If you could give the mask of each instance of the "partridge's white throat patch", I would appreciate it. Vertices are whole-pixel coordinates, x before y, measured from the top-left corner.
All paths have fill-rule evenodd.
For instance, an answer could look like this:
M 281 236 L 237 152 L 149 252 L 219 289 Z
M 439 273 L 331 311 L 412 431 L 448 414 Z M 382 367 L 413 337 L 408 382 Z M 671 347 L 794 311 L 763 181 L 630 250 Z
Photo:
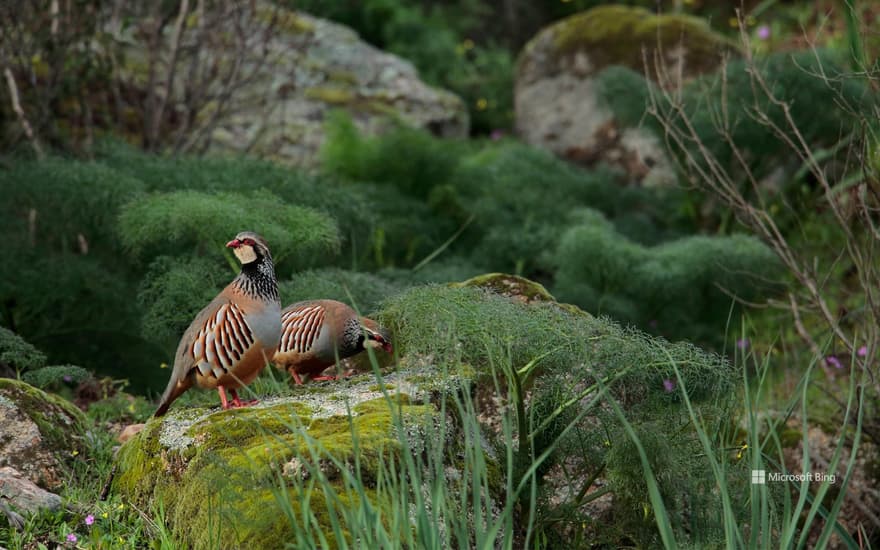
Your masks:
M 257 259 L 257 255 L 252 246 L 248 245 L 242 245 L 233 249 L 236 256 L 242 264 L 247 264 L 253 262 Z

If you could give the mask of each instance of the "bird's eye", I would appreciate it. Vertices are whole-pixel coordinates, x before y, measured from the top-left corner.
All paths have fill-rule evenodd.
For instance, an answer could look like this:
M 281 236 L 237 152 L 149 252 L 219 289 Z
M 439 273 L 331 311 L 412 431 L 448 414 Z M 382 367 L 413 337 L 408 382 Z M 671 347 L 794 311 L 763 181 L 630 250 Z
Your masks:
M 255 241 L 254 240 L 250 238 L 247 238 L 243 240 L 244 245 L 253 246 L 255 245 Z

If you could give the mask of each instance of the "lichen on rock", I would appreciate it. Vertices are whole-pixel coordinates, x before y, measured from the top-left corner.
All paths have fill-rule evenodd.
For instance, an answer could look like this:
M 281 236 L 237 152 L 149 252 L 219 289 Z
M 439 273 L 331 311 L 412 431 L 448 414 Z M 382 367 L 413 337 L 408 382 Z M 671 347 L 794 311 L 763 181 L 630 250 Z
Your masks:
M 52 489 L 59 487 L 62 482 L 64 465 L 76 455 L 86 450 L 83 441 L 87 423 L 82 412 L 64 399 L 47 393 L 18 380 L 0 378 L 0 466 L 9 466 L 14 468 L 40 487 Z

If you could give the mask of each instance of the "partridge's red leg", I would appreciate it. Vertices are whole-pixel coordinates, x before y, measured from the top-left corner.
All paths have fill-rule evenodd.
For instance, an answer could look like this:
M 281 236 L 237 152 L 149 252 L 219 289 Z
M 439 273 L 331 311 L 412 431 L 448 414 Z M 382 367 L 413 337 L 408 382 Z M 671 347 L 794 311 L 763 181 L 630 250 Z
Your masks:
M 290 372 L 294 380 L 296 385 L 303 385 L 303 383 L 302 379 L 296 371 L 290 368 Z
M 229 408 L 229 406 L 225 392 L 224 388 L 223 387 L 218 385 L 217 388 L 221 402 L 221 406 L 223 410 L 225 410 Z
M 259 401 L 256 399 L 248 401 L 241 401 L 235 389 L 230 389 L 229 391 L 233 397 L 232 404 L 233 402 L 233 407 L 238 408 L 245 407 L 250 405 L 257 404 Z

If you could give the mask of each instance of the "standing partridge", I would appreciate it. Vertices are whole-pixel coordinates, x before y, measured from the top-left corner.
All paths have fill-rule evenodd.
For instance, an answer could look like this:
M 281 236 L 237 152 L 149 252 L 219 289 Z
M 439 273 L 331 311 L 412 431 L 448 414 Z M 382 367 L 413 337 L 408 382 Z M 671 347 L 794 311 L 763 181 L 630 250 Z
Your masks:
M 281 333 L 280 303 L 272 258 L 264 239 L 254 232 L 240 232 L 228 245 L 242 265 L 241 273 L 212 301 L 198 314 L 181 339 L 176 354 L 172 375 L 154 417 L 162 416 L 174 400 L 195 384 L 199 387 L 218 390 L 223 409 L 229 408 L 225 390 L 231 391 L 233 408 L 248 405 L 240 401 L 235 389 L 250 383 L 268 362 L 278 345 Z
M 337 358 L 343 359 L 364 351 L 366 347 L 381 348 L 388 353 L 392 353 L 392 346 L 388 336 L 374 320 L 359 316 L 352 308 L 341 302 L 330 300 L 315 300 L 295 303 L 284 309 L 281 314 L 282 324 L 281 342 L 274 358 L 275 365 L 280 368 L 286 368 L 292 375 L 296 384 L 303 384 L 301 375 L 308 375 L 314 380 L 333 380 L 332 376 L 316 376 L 328 367 L 335 365 Z

